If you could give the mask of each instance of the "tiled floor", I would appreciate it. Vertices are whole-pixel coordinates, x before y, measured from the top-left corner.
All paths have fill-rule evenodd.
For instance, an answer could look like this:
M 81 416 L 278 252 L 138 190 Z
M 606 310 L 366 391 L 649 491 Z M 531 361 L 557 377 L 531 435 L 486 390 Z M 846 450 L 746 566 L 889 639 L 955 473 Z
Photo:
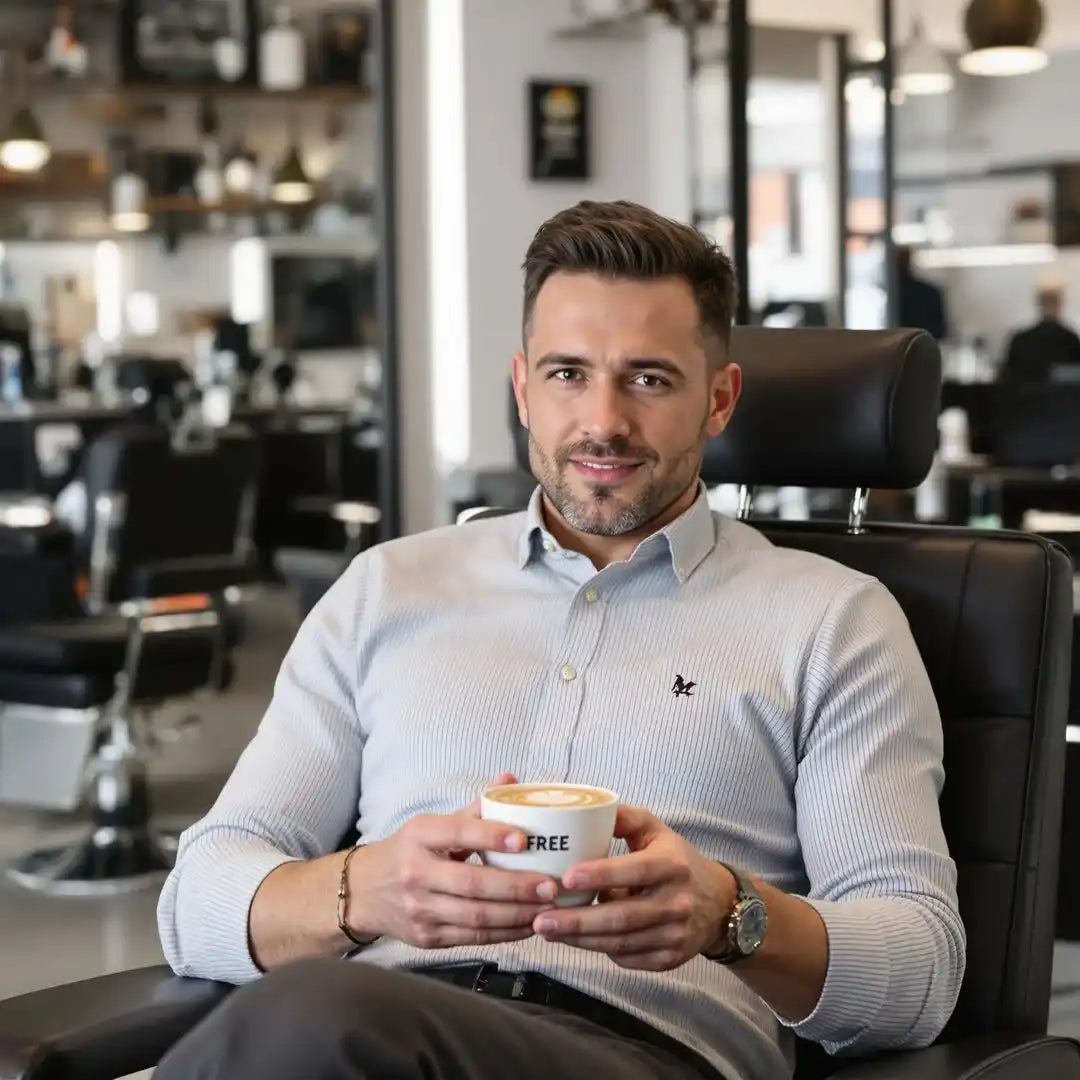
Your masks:
M 0 999 L 37 988 L 137 966 L 163 962 L 155 924 L 155 894 L 145 893 L 103 900 L 49 898 L 22 891 L 0 880 Z M 154 764 L 153 773 L 161 817 L 179 824 L 196 818 L 211 802 L 227 772 L 256 727 L 271 691 L 274 675 L 297 624 L 293 608 L 285 593 L 269 592 L 254 600 L 249 635 L 239 652 L 236 683 L 229 693 L 205 711 L 203 728 L 195 740 L 170 747 Z M 57 842 L 78 831 L 80 825 L 69 818 L 0 808 L 0 860 L 44 842 Z M 1055 961 L 1054 983 L 1068 992 L 1055 995 L 1051 1015 L 1051 1032 L 1080 1037 L 1080 945 L 1058 945 Z

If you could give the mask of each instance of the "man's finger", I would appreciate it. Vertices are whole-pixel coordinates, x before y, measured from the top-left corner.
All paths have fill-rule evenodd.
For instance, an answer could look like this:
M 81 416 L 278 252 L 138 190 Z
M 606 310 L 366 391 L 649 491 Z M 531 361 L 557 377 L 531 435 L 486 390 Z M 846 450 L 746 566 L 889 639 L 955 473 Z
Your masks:
M 454 926 L 438 926 L 426 932 L 422 940 L 417 942 L 419 947 L 427 949 L 447 948 L 459 946 L 478 946 L 526 940 L 534 935 L 531 928 L 513 928 L 478 930 Z
M 512 871 L 468 863 L 438 860 L 433 862 L 425 874 L 422 887 L 429 891 L 463 899 L 508 902 L 550 904 L 558 894 L 558 883 L 548 876 L 520 871 Z
M 528 839 L 520 829 L 503 824 L 471 817 L 464 814 L 446 815 L 433 815 L 417 818 L 410 823 L 414 839 L 427 849 L 435 852 L 458 851 L 482 852 L 487 851 L 500 851 L 521 852 L 525 847 Z
M 533 929 L 547 938 L 565 940 L 573 944 L 576 937 L 606 937 L 631 936 L 638 931 L 660 927 L 669 924 L 685 923 L 685 908 L 676 908 L 671 901 L 654 898 L 638 898 L 604 904 L 552 910 L 539 915 Z
M 424 910 L 422 914 L 426 920 L 437 925 L 450 926 L 474 930 L 509 929 L 528 929 L 531 933 L 534 920 L 546 909 L 544 905 L 537 903 L 511 903 L 470 900 L 439 893 L 431 893 L 422 902 Z
M 625 855 L 577 864 L 569 869 L 563 876 L 563 885 L 570 891 L 604 891 L 619 888 L 647 888 L 678 879 L 682 869 L 669 857 L 646 850 Z

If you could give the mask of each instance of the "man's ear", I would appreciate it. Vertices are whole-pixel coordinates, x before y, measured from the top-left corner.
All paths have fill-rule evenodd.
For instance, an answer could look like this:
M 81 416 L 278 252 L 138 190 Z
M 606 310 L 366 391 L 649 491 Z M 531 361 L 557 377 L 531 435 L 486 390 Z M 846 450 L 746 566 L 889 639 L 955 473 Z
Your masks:
M 712 378 L 711 395 L 712 407 L 707 426 L 708 433 L 712 438 L 722 433 L 729 424 L 741 392 L 742 384 L 742 372 L 738 364 L 730 362 L 717 369 Z
M 523 353 L 519 351 L 514 354 L 512 365 L 512 376 L 513 388 L 517 406 L 519 420 L 523 427 L 528 428 L 527 381 L 527 360 Z

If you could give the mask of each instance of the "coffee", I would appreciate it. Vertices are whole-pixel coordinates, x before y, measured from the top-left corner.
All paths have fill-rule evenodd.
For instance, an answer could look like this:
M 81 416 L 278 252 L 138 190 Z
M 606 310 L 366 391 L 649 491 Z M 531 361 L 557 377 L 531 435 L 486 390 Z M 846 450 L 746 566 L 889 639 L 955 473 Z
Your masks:
M 573 864 L 605 858 L 609 854 L 618 807 L 618 796 L 606 789 L 584 785 L 549 783 L 527 783 L 495 786 L 484 792 L 481 802 L 482 818 L 518 827 L 526 835 L 526 848 L 520 852 L 484 852 L 483 859 L 490 865 L 506 869 L 526 870 L 550 875 L 558 881 Z M 564 892 L 555 899 L 558 906 L 573 906 L 592 903 L 594 892 Z
M 614 801 L 613 795 L 605 790 L 574 785 L 520 784 L 491 789 L 486 796 L 494 801 L 516 805 L 557 808 L 567 808 L 602 805 Z

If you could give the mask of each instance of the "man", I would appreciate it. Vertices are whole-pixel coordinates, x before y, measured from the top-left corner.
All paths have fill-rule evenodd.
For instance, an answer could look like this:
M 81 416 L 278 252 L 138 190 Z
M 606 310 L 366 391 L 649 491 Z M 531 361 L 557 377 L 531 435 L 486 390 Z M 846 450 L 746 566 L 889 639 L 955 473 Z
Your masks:
M 899 322 L 902 327 L 923 329 L 938 341 L 943 341 L 948 335 L 948 321 L 944 293 L 939 287 L 917 276 L 912 267 L 913 255 L 911 247 L 899 246 L 896 250 L 899 305 Z
M 1049 381 L 1062 369 L 1070 369 L 1080 375 L 1080 337 L 1061 320 L 1064 307 L 1064 284 L 1053 280 L 1040 283 L 1036 299 L 1040 317 L 1037 323 L 1015 334 L 1010 341 L 1001 374 L 1001 381 L 1013 383 L 1041 383 Z
M 965 941 L 937 803 L 942 783 L 942 733 L 934 697 L 901 609 L 878 582 L 813 555 L 775 548 L 751 527 L 710 514 L 698 473 L 706 440 L 726 428 L 740 394 L 741 372 L 727 357 L 736 283 L 728 259 L 699 233 L 633 204 L 582 203 L 543 224 L 526 254 L 522 351 L 513 358 L 514 388 L 539 486 L 527 512 L 400 539 L 362 554 L 313 611 L 284 662 L 267 716 L 209 815 L 187 832 L 158 910 L 165 953 L 176 972 L 248 983 L 177 1047 L 157 1077 L 571 1078 L 776 1080 L 791 1073 L 792 1031 L 840 1052 L 931 1043 L 951 1013 L 963 974 Z M 483 850 L 521 849 L 525 836 L 477 817 L 475 798 L 487 782 L 506 777 L 603 785 L 621 793 L 615 857 L 571 869 L 560 882 L 462 860 Z M 558 1009 L 445 985 L 480 960 L 514 974 L 502 986 L 539 986 Z M 600 890 L 598 905 L 555 910 L 556 889 Z M 743 917 L 758 894 L 768 911 L 764 933 Z M 353 824 L 364 844 L 350 853 L 334 850 Z M 294 958 L 339 956 L 356 941 L 352 963 Z

